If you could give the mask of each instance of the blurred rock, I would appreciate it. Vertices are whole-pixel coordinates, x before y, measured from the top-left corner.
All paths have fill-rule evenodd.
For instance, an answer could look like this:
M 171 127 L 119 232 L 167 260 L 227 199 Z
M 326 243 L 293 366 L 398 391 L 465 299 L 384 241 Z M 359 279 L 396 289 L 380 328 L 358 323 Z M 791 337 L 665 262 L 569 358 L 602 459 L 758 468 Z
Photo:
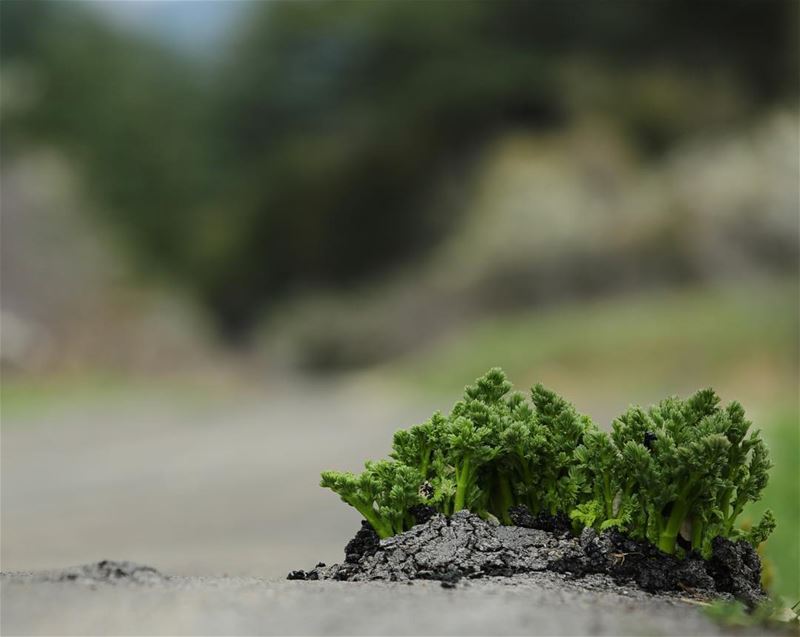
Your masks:
M 267 358 L 280 364 L 320 371 L 373 364 L 424 347 L 463 325 L 487 315 L 523 308 L 548 306 L 578 298 L 589 298 L 668 287 L 792 276 L 800 264 L 800 215 L 798 211 L 798 123 L 791 112 L 779 110 L 748 129 L 691 140 L 657 160 L 643 160 L 607 122 L 590 120 L 560 134 L 516 133 L 499 138 L 486 148 L 476 180 L 466 198 L 468 209 L 463 223 L 432 256 L 353 292 L 336 294 L 310 291 L 291 300 L 264 327 L 263 347 Z
M 212 358 L 220 357 L 198 312 L 174 292 L 132 273 L 122 247 L 108 235 L 102 225 L 93 218 L 66 158 L 51 151 L 22 156 L 2 166 L 2 249 L 0 257 L 2 276 L 2 365 L 4 372 L 37 373 L 96 370 L 115 371 L 167 371 L 212 365 Z

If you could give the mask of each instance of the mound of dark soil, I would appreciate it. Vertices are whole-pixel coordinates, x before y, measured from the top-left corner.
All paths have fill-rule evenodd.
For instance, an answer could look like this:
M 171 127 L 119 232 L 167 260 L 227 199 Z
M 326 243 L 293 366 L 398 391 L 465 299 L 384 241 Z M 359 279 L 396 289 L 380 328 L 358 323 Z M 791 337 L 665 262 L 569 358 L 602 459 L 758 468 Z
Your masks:
M 502 526 L 488 522 L 466 511 L 459 512 L 448 518 L 437 514 L 405 533 L 381 541 L 366 522 L 345 549 L 346 561 L 329 567 L 321 564 L 309 571 L 292 571 L 288 579 L 328 579 L 349 581 L 434 579 L 450 586 L 462 578 L 518 575 L 550 570 L 578 578 L 591 574 L 607 574 L 619 585 L 634 585 L 649 592 L 686 591 L 715 595 L 729 592 L 751 606 L 762 598 L 759 558 L 751 546 L 744 542 L 734 543 L 721 538 L 715 539 L 712 559 L 707 561 L 695 555 L 680 559 L 667 555 L 648 543 L 634 541 L 615 531 L 599 533 L 587 528 L 577 538 L 564 529 L 563 520 L 557 516 L 547 519 L 520 510 L 515 512 L 513 519 L 518 526 Z

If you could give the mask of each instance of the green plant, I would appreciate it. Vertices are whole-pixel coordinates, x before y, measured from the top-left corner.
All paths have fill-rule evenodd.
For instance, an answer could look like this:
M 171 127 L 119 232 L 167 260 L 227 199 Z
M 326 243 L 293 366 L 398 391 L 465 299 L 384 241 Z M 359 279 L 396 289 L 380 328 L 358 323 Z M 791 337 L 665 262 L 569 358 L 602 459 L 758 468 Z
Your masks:
M 358 510 L 382 538 L 388 537 L 408 529 L 413 523 L 409 508 L 418 502 L 418 491 L 420 483 L 420 474 L 416 469 L 404 464 L 383 460 L 376 462 L 366 462 L 364 471 L 358 475 L 347 472 L 327 471 L 322 474 L 321 486 L 329 488 L 339 494 L 341 499 Z
M 764 435 L 776 465 L 770 472 L 770 479 L 761 500 L 746 507 L 741 519 L 744 526 L 759 519 L 767 509 L 772 509 L 780 524 L 766 542 L 759 547 L 759 551 L 763 556 L 762 573 L 766 578 L 765 585 L 792 602 L 800 600 L 800 570 L 797 566 L 800 562 L 800 544 L 797 540 L 800 523 L 800 482 L 797 478 L 797 468 L 800 464 L 800 415 L 795 405 L 765 413 Z
M 614 526 L 637 539 L 648 540 L 667 553 L 675 553 L 679 533 L 685 533 L 693 548 L 708 556 L 714 537 L 746 538 L 756 546 L 768 536 L 775 524 L 771 511 L 766 511 L 760 523 L 744 533 L 733 526 L 746 503 L 757 500 L 766 484 L 771 463 L 758 431 L 747 434 L 751 424 L 736 401 L 723 409 L 712 389 L 701 390 L 686 400 L 670 398 L 647 410 L 634 406 L 614 422 L 611 435 L 599 430 L 587 416 L 580 415 L 570 403 L 539 384 L 531 390 L 530 402 L 512 389 L 501 369 L 494 368 L 467 388 L 448 416 L 437 412 L 427 422 L 395 433 L 390 461 L 368 462 L 362 474 L 323 472 L 321 485 L 332 489 L 362 514 L 382 538 L 408 529 L 416 522 L 410 508 L 427 504 L 446 516 L 463 509 L 510 524 L 510 508 L 524 504 L 533 514 L 569 513 L 577 528 L 590 526 L 603 530 Z
M 785 607 L 781 598 L 768 598 L 753 608 L 749 609 L 740 601 L 732 601 L 718 600 L 708 605 L 704 609 L 707 616 L 720 625 L 731 628 L 766 628 L 774 630 L 786 629 L 788 633 L 797 634 L 800 627 L 797 615 L 792 608 Z
M 667 554 L 675 553 L 678 535 L 684 533 L 692 548 L 708 557 L 714 537 L 745 537 L 756 546 L 766 538 L 776 524 L 769 510 L 758 524 L 745 534 L 734 529 L 734 522 L 748 502 L 758 500 L 766 484 L 771 463 L 758 430 L 747 435 L 751 423 L 745 419 L 743 407 L 735 401 L 723 410 L 718 396 L 710 389 L 703 389 L 686 400 L 671 397 L 646 410 L 634 406 L 614 422 L 610 438 L 598 433 L 588 438 L 575 453 L 580 463 L 576 474 L 588 498 L 571 513 L 582 524 L 606 528 L 616 526 L 636 538 L 649 540 Z

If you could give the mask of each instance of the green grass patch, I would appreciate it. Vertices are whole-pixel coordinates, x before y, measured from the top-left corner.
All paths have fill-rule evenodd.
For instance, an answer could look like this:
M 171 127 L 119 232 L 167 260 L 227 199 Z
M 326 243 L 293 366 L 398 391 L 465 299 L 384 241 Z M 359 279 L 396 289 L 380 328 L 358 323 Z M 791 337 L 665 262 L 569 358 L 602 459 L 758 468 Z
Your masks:
M 102 400 L 110 400 L 130 392 L 130 386 L 117 376 L 111 375 L 82 375 L 39 378 L 22 377 L 10 379 L 4 379 L 0 388 L 0 401 L 3 415 L 7 418 L 13 418 L 21 416 L 33 416 L 54 411 L 69 405 L 91 403 L 95 403 Z
M 774 581 L 771 587 L 778 594 L 784 597 L 789 606 L 800 600 L 800 472 L 800 413 L 795 409 L 789 409 L 766 420 L 762 431 L 775 466 L 770 473 L 770 480 L 761 500 L 747 508 L 743 517 L 755 523 L 766 508 L 772 508 L 777 521 L 777 528 L 761 548 L 769 563 L 768 569 L 774 569 Z
M 233 400 L 239 390 L 224 383 L 187 376 L 167 376 L 157 377 L 130 376 L 122 374 L 94 372 L 44 377 L 34 377 L 22 376 L 4 380 L 0 386 L 0 412 L 4 427 L 21 423 L 67 410 L 84 409 L 112 405 L 122 408 L 144 402 L 155 401 L 174 406 L 198 408 L 224 400 Z
M 786 382 L 786 373 L 796 375 L 798 336 L 797 281 L 761 286 L 686 290 L 519 313 L 485 321 L 459 331 L 439 345 L 390 366 L 389 374 L 409 385 L 432 393 L 454 395 L 462 389 L 466 379 L 473 379 L 492 366 L 501 366 L 519 388 L 540 380 L 564 392 L 573 387 L 587 388 L 596 395 L 615 390 L 634 396 L 636 390 L 692 389 L 717 382 L 716 378 L 753 373 L 759 375 L 758 382 Z

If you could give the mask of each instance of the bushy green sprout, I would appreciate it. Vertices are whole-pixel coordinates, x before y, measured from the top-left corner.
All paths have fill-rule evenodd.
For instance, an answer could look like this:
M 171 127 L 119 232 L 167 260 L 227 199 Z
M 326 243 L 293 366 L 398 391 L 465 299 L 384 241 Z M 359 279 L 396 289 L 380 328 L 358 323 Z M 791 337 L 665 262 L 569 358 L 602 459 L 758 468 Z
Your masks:
M 320 486 L 331 489 L 339 495 L 343 501 L 351 505 L 366 519 L 381 538 L 386 538 L 409 529 L 413 526 L 414 521 L 409 509 L 420 502 L 418 490 L 422 478 L 417 470 L 407 465 L 386 460 L 375 462 L 367 461 L 363 472 L 357 475 L 349 472 L 326 471 L 322 473 Z
M 427 480 L 432 477 L 434 453 L 440 446 L 446 433 L 447 420 L 440 412 L 436 412 L 428 421 L 405 430 L 398 430 L 394 435 L 391 457 L 397 461 L 406 465 L 416 467 L 423 479 Z
M 466 389 L 464 399 L 455 405 L 451 414 L 453 427 L 459 418 L 466 418 L 472 425 L 472 430 L 481 438 L 474 455 L 481 467 L 474 484 L 465 485 L 465 492 L 471 498 L 468 507 L 479 515 L 494 517 L 506 524 L 510 524 L 509 509 L 513 506 L 526 505 L 532 513 L 568 511 L 577 495 L 577 490 L 570 480 L 570 469 L 575 463 L 573 452 L 591 421 L 576 412 L 573 406 L 553 392 L 539 385 L 532 388 L 530 405 L 519 393 L 510 393 L 511 386 L 501 369 L 494 368 Z M 451 446 L 448 451 L 454 465 L 458 464 L 458 451 Z
M 648 540 L 670 555 L 681 551 L 677 541 L 680 534 L 693 549 L 709 557 L 714 537 L 743 538 L 756 545 L 765 540 L 776 524 L 771 512 L 767 511 L 761 521 L 746 533 L 733 526 L 747 503 L 759 499 L 766 484 L 771 463 L 758 430 L 748 434 L 751 424 L 736 401 L 723 410 L 715 393 L 707 388 L 684 400 L 669 398 L 646 410 L 633 406 L 613 422 L 611 434 L 603 432 L 564 399 L 541 385 L 533 386 L 529 401 L 521 394 L 511 392 L 511 386 L 501 369 L 495 368 L 470 385 L 448 415 L 436 412 L 428 421 L 395 433 L 390 460 L 367 462 L 362 474 L 323 472 L 321 485 L 338 493 L 343 500 L 358 510 L 382 538 L 407 530 L 416 522 L 410 508 L 422 503 L 447 516 L 463 509 L 511 525 L 510 507 L 525 505 L 533 514 L 566 512 L 571 516 L 576 530 L 590 526 L 602 531 L 614 526 L 635 539 Z
M 427 484 L 424 484 L 421 490 L 429 494 L 426 499 L 425 504 L 432 506 L 440 513 L 450 516 L 454 511 L 454 505 L 457 486 L 454 467 L 446 462 L 443 450 L 439 449 L 434 453 L 433 462 L 434 474 Z
M 750 424 L 738 402 L 723 409 L 719 408 L 719 398 L 711 389 L 698 392 L 685 401 L 670 397 L 646 411 L 634 406 L 614 422 L 610 446 L 597 435 L 588 436 L 576 453 L 579 464 L 575 474 L 586 498 L 572 513 L 573 518 L 583 524 L 605 528 L 616 525 L 633 537 L 650 541 L 666 553 L 675 554 L 678 536 L 683 532 L 692 549 L 709 556 L 713 537 L 739 537 L 733 524 L 747 502 L 757 500 L 766 484 L 770 464 L 765 446 L 757 431 L 746 437 Z M 770 512 L 751 532 L 753 541 L 767 536 L 775 524 Z
M 578 463 L 573 472 L 573 478 L 578 486 L 580 503 L 570 512 L 570 517 L 582 526 L 590 526 L 602 531 L 613 527 L 626 528 L 635 527 L 646 521 L 642 515 L 640 499 L 635 490 L 637 482 L 646 482 L 646 476 L 651 472 L 651 463 L 648 451 L 643 445 L 628 441 L 621 450 L 616 447 L 610 437 L 601 431 L 594 430 L 586 433 L 582 444 L 576 449 L 575 456 Z
M 744 538 L 755 548 L 756 548 L 769 537 L 776 527 L 776 521 L 771 510 L 767 509 L 762 516 L 761 521 L 744 534 Z
M 539 512 L 539 489 L 542 476 L 539 469 L 543 464 L 547 440 L 544 432 L 535 417 L 533 410 L 526 404 L 522 395 L 516 393 L 508 400 L 509 418 L 499 429 L 499 451 L 497 461 L 493 467 L 494 471 L 487 477 L 492 493 L 491 512 L 506 525 L 511 523 L 508 511 L 511 507 L 523 504 L 532 511 Z
M 483 426 L 478 426 L 471 420 L 464 416 L 458 416 L 452 422 L 448 432 L 447 442 L 449 460 L 455 471 L 456 489 L 453 505 L 453 512 L 472 507 L 478 500 L 481 494 L 477 484 L 478 470 L 496 456 L 496 449 L 488 445 L 491 433 L 490 428 Z
M 531 391 L 531 396 L 539 429 L 545 440 L 537 470 L 539 474 L 539 497 L 532 508 L 533 512 L 545 511 L 551 514 L 570 511 L 576 502 L 579 488 L 574 478 L 574 469 L 576 465 L 575 450 L 581 443 L 586 432 L 596 428 L 588 417 L 579 414 L 571 404 L 541 384 L 536 384 Z

